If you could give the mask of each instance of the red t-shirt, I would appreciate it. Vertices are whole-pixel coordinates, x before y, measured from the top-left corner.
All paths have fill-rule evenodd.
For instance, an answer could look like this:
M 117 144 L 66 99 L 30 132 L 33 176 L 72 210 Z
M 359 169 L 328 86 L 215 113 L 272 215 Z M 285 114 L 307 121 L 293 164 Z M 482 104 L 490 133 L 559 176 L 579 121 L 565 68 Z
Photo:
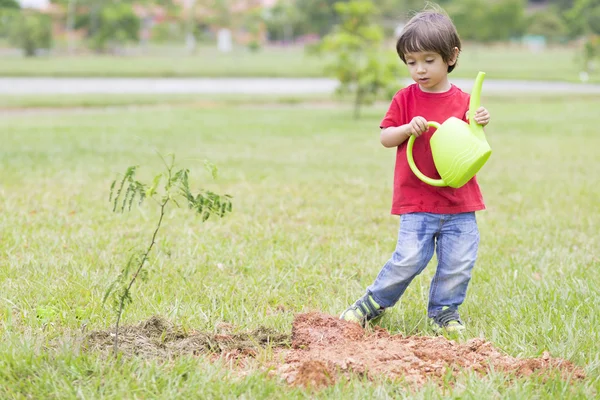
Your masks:
M 458 189 L 447 187 L 435 187 L 422 182 L 411 170 L 408 163 L 406 153 L 407 140 L 397 147 L 394 181 L 392 214 L 404 214 L 416 212 L 427 212 L 441 214 L 454 214 L 486 209 L 475 177 Z M 470 96 L 452 84 L 450 91 L 442 93 L 433 93 L 423 92 L 416 83 L 401 90 L 396 93 L 384 118 L 380 125 L 381 128 L 400 126 L 408 123 L 416 116 L 423 116 L 426 120 L 441 123 L 453 116 L 466 121 L 466 113 L 468 109 Z M 434 179 L 440 178 L 433 162 L 429 140 L 436 130 L 432 128 L 415 140 L 413 148 L 413 155 L 415 163 L 424 174 Z

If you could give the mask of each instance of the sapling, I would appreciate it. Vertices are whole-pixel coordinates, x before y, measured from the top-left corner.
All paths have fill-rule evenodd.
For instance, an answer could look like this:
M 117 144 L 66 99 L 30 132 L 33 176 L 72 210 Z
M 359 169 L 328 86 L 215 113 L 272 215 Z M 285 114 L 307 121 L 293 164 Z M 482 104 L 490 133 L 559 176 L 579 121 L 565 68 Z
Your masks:
M 131 289 L 138 277 L 144 281 L 147 277 L 147 271 L 144 267 L 156 242 L 158 233 L 161 227 L 167 206 L 171 204 L 181 208 L 180 202 L 187 203 L 188 208 L 201 216 L 202 223 L 212 216 L 222 217 L 232 210 L 231 195 L 220 195 L 208 190 L 200 190 L 195 196 L 189 189 L 189 169 L 175 170 L 175 157 L 171 156 L 169 161 L 161 156 L 165 166 L 165 172 L 156 175 L 150 185 L 144 184 L 136 179 L 137 166 L 129 167 L 121 179 L 115 180 L 111 183 L 109 200 L 112 204 L 112 212 L 119 212 L 130 211 L 134 202 L 141 204 L 145 199 L 150 198 L 158 205 L 159 209 L 158 219 L 148 247 L 142 252 L 133 252 L 119 275 L 106 291 L 103 302 L 112 296 L 116 313 L 116 320 L 114 336 L 114 355 L 118 355 L 118 344 L 119 324 L 125 307 L 132 302 Z M 211 174 L 214 180 L 217 176 L 217 168 L 209 162 L 205 162 L 205 166 Z
M 354 118 L 359 119 L 361 107 L 372 103 L 382 95 L 386 98 L 391 97 L 398 90 L 400 73 L 397 58 L 388 56 L 381 48 L 384 33 L 382 28 L 374 22 L 379 12 L 375 2 L 364 0 L 354 0 L 346 2 L 337 2 L 334 6 L 340 23 L 315 46 L 307 48 L 318 54 L 325 53 L 335 55 L 326 66 L 325 73 L 335 77 L 340 82 L 336 92 L 341 95 L 354 94 Z

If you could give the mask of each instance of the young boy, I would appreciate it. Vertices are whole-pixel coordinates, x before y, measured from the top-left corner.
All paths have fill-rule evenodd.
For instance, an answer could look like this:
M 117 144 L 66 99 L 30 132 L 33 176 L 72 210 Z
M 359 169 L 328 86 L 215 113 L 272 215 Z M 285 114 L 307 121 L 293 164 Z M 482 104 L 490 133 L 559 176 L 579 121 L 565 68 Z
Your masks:
M 399 56 L 407 66 L 414 83 L 396 93 L 381 124 L 380 141 L 387 148 L 397 147 L 393 196 L 392 214 L 400 215 L 400 225 L 395 253 L 383 267 L 372 285 L 367 288 L 366 294 L 341 314 L 340 319 L 357 322 L 364 326 L 366 322 L 380 316 L 386 308 L 394 306 L 415 276 L 425 268 L 436 250 L 438 265 L 430 287 L 428 313 L 436 330 L 459 332 L 465 329 L 457 308 L 463 303 L 478 249 L 479 233 L 474 212 L 485 208 L 477 181 L 473 178 L 461 188 L 435 187 L 422 182 L 410 170 L 406 155 L 406 142 L 410 135 L 416 136 L 413 151 L 415 163 L 426 176 L 439 177 L 433 161 L 429 142 L 434 130 L 428 127 L 427 120 L 442 122 L 453 116 L 466 121 L 470 96 L 449 82 L 448 75 L 455 67 L 461 48 L 461 43 L 455 27 L 447 15 L 437 11 L 424 11 L 414 16 L 403 29 L 396 46 Z M 488 124 L 491 115 L 481 106 L 474 116 L 475 121 L 484 126 Z

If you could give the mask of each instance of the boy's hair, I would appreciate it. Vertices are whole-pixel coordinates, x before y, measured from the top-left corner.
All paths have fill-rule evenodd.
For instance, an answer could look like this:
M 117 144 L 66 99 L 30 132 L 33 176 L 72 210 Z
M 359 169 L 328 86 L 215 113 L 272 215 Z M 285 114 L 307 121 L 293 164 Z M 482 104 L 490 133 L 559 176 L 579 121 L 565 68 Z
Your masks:
M 402 61 L 406 64 L 406 59 L 405 55 L 408 53 L 430 51 L 439 54 L 446 63 L 452 59 L 455 47 L 461 50 L 461 42 L 455 26 L 447 15 L 440 10 L 427 10 L 419 13 L 412 17 L 403 29 L 396 45 L 397 52 Z M 448 72 L 452 71 L 456 65 L 448 65 Z

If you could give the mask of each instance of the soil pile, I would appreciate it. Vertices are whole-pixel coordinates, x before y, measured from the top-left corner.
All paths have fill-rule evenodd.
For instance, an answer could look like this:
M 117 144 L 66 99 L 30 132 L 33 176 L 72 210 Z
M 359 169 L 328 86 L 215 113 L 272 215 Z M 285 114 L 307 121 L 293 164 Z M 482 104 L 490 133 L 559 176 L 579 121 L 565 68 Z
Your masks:
M 428 381 L 441 382 L 451 373 L 454 377 L 464 371 L 474 371 L 484 375 L 488 370 L 503 371 L 518 376 L 529 376 L 533 374 L 546 375 L 550 373 L 559 373 L 563 378 L 580 379 L 585 377 L 584 372 L 569 361 L 552 357 L 546 352 L 541 358 L 521 359 L 504 354 L 489 342 L 476 338 L 460 344 L 442 337 L 390 335 L 386 330 L 375 327 L 373 332 L 367 332 L 356 324 L 342 321 L 335 317 L 319 313 L 300 314 L 295 319 L 292 332 L 292 349 L 287 352 L 284 365 L 278 368 L 279 372 L 289 384 L 308 386 L 324 386 L 332 383 L 337 379 L 356 374 L 370 379 L 383 377 L 395 380 L 401 380 L 420 387 Z

